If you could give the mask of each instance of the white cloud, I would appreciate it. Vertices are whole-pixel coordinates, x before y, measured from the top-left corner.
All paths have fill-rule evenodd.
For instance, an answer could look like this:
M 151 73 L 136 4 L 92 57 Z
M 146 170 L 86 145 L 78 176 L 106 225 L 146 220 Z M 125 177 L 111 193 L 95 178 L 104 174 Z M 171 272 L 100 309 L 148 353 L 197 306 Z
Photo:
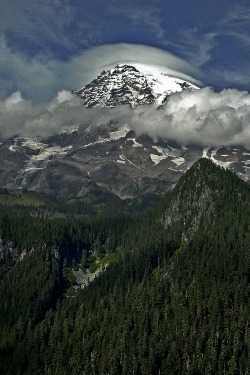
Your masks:
M 171 138 L 181 143 L 188 144 L 196 143 L 204 145 L 224 145 L 241 144 L 250 147 L 250 95 L 246 92 L 233 89 L 224 90 L 220 93 L 216 93 L 209 88 L 205 88 L 191 93 L 186 91 L 170 96 L 167 104 L 163 110 L 163 114 L 159 111 L 155 115 L 149 110 L 145 111 L 145 115 L 139 112 L 138 120 L 132 121 L 139 126 L 138 130 L 143 133 L 142 124 L 145 124 L 147 132 L 153 136 L 163 136 L 167 138 Z M 151 125 L 155 123 L 153 130 Z
M 128 124 L 132 128 L 139 134 L 146 133 L 154 138 L 161 137 L 174 140 L 182 144 L 194 144 L 219 146 L 238 145 L 243 145 L 250 148 L 250 96 L 247 92 L 234 89 L 228 89 L 221 92 L 217 93 L 208 88 L 204 88 L 193 92 L 184 91 L 181 93 L 172 94 L 163 109 L 157 110 L 150 106 L 139 106 L 132 110 L 124 107 L 120 107 L 113 109 L 105 109 L 85 110 L 85 119 L 92 121 L 98 126 L 110 120 Z
M 204 88 L 193 92 L 185 91 L 171 95 L 163 109 L 158 110 L 150 106 L 139 106 L 134 109 L 124 106 L 119 106 L 115 108 L 99 108 L 87 109 L 82 107 L 79 99 L 67 91 L 60 91 L 49 103 L 35 104 L 22 98 L 20 93 L 15 93 L 0 103 L 0 130 L 3 136 L 9 136 L 14 134 L 47 136 L 55 133 L 65 127 L 70 127 L 89 122 L 96 126 L 100 126 L 112 120 L 122 125 L 126 124 L 136 131 L 138 135 L 146 133 L 153 138 L 161 137 L 174 140 L 182 144 L 195 144 L 216 146 L 243 145 L 250 148 L 250 96 L 247 92 L 230 89 L 217 93 L 208 88 Z
M 44 137 L 59 132 L 62 128 L 76 126 L 82 123 L 84 118 L 84 113 L 79 100 L 76 96 L 66 91 L 60 91 L 50 102 L 46 103 L 35 104 L 30 101 L 23 98 L 20 92 L 14 92 L 11 96 L 0 102 L 0 132 L 3 137 L 8 137 L 16 134 L 24 136 L 40 136 Z

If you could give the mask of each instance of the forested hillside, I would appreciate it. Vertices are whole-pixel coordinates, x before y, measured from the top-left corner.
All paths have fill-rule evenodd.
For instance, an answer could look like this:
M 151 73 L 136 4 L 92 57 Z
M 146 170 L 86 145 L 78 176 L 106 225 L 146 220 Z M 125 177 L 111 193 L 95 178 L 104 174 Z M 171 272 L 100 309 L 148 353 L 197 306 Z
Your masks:
M 0 350 L 1 374 L 6 375 L 65 375 L 115 375 L 186 374 L 247 375 L 250 371 L 250 187 L 231 173 L 216 166 L 208 159 L 201 159 L 181 179 L 174 189 L 159 206 L 150 212 L 126 215 L 108 215 L 97 218 L 69 215 L 62 218 L 37 215 L 34 208 L 11 207 L 4 205 L 0 207 Z M 94 274 L 99 271 L 94 280 L 82 289 L 76 282 L 75 275 L 78 270 Z

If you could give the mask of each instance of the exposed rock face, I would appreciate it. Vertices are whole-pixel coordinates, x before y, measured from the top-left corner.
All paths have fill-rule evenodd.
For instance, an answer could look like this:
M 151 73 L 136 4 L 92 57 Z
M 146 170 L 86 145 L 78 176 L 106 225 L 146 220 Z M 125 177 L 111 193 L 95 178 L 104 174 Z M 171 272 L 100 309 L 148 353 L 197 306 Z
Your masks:
M 117 65 L 115 68 L 107 71 L 103 70 L 92 82 L 79 90 L 73 91 L 82 99 L 84 107 L 114 107 L 117 105 L 129 105 L 132 107 L 143 104 L 155 104 L 156 106 L 160 106 L 164 104 L 171 93 L 188 89 L 191 90 L 196 90 L 198 87 L 188 82 L 168 76 L 163 73 L 148 71 L 144 69 L 140 70 L 136 67 L 132 65 Z
M 94 272 L 91 273 L 89 270 L 82 271 L 81 269 L 77 270 L 72 270 L 73 274 L 75 277 L 75 282 L 74 289 L 78 289 L 79 288 L 83 289 L 87 286 L 104 271 L 107 267 L 107 266 L 104 267 L 99 269 Z
M 176 143 L 161 139 L 155 142 L 149 137 L 145 135 L 139 137 L 126 126 L 122 126 L 118 124 L 110 123 L 101 127 L 82 126 L 70 132 L 63 132 L 45 140 L 22 138 L 13 138 L 0 145 L 0 188 L 14 189 L 25 189 L 56 196 L 69 198 L 90 196 L 104 193 L 114 194 L 122 198 L 135 197 L 149 193 L 160 194 L 170 190 L 179 179 L 199 158 L 204 157 L 212 159 L 215 163 L 230 169 L 246 181 L 250 181 L 250 152 L 242 147 L 203 148 L 196 146 L 185 147 Z
M 170 228 L 172 229 L 177 226 L 182 227 L 182 238 L 185 240 L 192 236 L 198 229 L 201 223 L 202 222 L 209 223 L 213 215 L 215 208 L 212 192 L 208 185 L 198 176 L 195 184 L 191 190 L 186 189 L 184 185 L 173 198 L 170 204 L 163 215 L 162 220 L 163 225 L 166 230 Z

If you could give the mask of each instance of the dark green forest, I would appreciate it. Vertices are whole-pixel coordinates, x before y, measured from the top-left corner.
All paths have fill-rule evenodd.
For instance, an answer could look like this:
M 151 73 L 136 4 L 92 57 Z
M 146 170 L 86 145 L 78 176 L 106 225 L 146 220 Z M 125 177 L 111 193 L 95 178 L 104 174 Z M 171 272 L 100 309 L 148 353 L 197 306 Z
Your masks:
M 216 166 L 208 159 L 201 159 L 190 168 L 172 191 L 156 207 L 136 213 L 129 209 L 115 210 L 115 204 L 100 215 L 96 215 L 96 211 L 84 204 L 83 212 L 75 202 L 68 214 L 62 201 L 57 213 L 47 215 L 49 207 L 11 206 L 4 204 L 0 205 L 0 371 L 2 375 L 133 375 L 163 374 L 168 375 L 225 375 L 250 375 L 250 186 L 228 171 Z M 83 288 L 79 287 L 77 273 L 97 276 Z

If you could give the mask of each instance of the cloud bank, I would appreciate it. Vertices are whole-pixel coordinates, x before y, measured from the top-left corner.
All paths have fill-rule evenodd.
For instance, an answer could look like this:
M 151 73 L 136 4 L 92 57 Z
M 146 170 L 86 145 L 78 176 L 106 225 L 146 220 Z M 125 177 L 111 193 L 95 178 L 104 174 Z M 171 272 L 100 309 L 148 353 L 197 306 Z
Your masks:
M 243 145 L 250 148 L 250 96 L 247 92 L 234 89 L 226 89 L 219 93 L 215 93 L 211 88 L 204 88 L 193 92 L 184 91 L 170 96 L 166 105 L 163 110 L 152 111 L 151 107 L 144 110 L 137 108 L 131 120 L 132 126 L 140 133 L 146 132 L 153 137 L 165 137 L 176 141 L 182 144 L 194 144 L 219 146 L 238 145 Z
M 24 136 L 39 136 L 44 137 L 58 133 L 61 129 L 79 125 L 83 122 L 84 118 L 83 113 L 83 109 L 78 98 L 70 92 L 62 89 L 49 103 L 35 104 L 28 100 L 24 100 L 20 92 L 16 92 L 4 100 L 0 102 L 0 135 L 5 138 L 15 135 Z
M 113 109 L 109 108 L 99 108 L 87 109 L 82 107 L 79 99 L 66 90 L 60 91 L 49 103 L 35 104 L 28 100 L 23 99 L 19 91 L 15 93 L 0 103 L 0 130 L 3 136 L 17 134 L 29 136 L 34 135 L 47 136 L 53 134 L 66 127 L 70 127 L 89 122 L 97 126 L 103 125 L 109 121 L 114 121 L 121 125 L 126 124 L 136 131 L 138 135 L 145 133 L 154 138 L 164 137 L 186 145 L 191 144 L 218 146 L 241 145 L 250 148 L 250 96 L 247 92 L 234 89 L 228 89 L 218 93 L 209 88 L 205 88 L 193 92 L 185 91 L 171 95 L 168 99 L 167 104 L 161 109 L 157 109 L 150 106 L 139 106 L 134 109 L 126 106 L 119 106 Z

